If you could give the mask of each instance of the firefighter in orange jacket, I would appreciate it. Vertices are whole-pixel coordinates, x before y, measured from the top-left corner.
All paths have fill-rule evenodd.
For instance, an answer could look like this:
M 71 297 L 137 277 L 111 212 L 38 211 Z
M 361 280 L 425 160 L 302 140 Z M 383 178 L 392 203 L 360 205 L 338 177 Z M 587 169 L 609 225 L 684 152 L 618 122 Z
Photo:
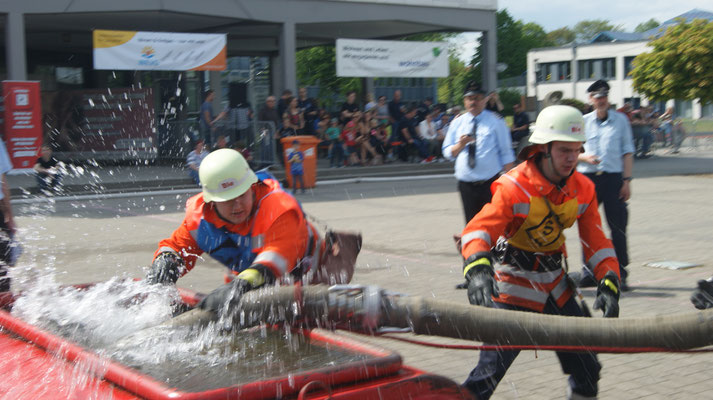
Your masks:
M 462 254 L 465 260 L 464 274 L 468 283 L 468 296 L 471 304 L 489 307 L 583 317 L 583 311 L 573 297 L 573 290 L 563 265 L 566 256 L 564 230 L 577 222 L 583 249 L 588 262 L 595 266 L 594 273 L 599 282 L 594 308 L 602 310 L 605 317 L 618 317 L 619 269 L 613 246 L 603 233 L 593 182 L 574 170 L 584 142 L 582 114 L 573 107 L 558 105 L 545 108 L 538 116 L 535 129 L 529 140 L 531 144 L 520 152 L 519 158 L 526 161 L 492 183 L 493 199 L 467 225 L 462 234 Z M 519 351 L 482 351 L 478 364 L 463 384 L 480 399 L 488 399 L 517 356 Z M 557 352 L 564 372 L 569 375 L 569 398 L 593 398 L 597 396 L 600 366 L 594 354 Z
M 278 181 L 269 178 L 261 179 L 250 169 L 240 152 L 229 149 L 220 149 L 209 154 L 202 162 L 199 171 L 203 192 L 187 200 L 185 219 L 181 226 L 168 238 L 161 241 L 146 279 L 150 283 L 175 283 L 178 278 L 194 267 L 197 257 L 206 252 L 227 267 L 226 284 L 213 291 L 199 303 L 199 307 L 217 312 L 223 311 L 226 306 L 235 306 L 244 292 L 274 282 L 300 276 L 319 263 L 325 244 L 314 227 L 308 222 L 294 197 L 282 190 Z

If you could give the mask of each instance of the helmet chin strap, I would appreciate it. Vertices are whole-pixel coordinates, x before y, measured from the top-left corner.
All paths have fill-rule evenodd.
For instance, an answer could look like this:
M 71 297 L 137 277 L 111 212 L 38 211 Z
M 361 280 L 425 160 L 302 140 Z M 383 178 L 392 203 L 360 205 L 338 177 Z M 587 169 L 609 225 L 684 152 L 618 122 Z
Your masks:
M 544 153 L 544 157 L 547 161 L 553 174 L 560 177 L 559 182 L 552 182 L 560 186 L 563 186 L 568 178 L 574 173 L 575 169 L 573 168 L 570 173 L 565 176 L 560 174 L 555 167 L 551 154 L 552 143 L 551 142 L 547 144 L 547 149 Z

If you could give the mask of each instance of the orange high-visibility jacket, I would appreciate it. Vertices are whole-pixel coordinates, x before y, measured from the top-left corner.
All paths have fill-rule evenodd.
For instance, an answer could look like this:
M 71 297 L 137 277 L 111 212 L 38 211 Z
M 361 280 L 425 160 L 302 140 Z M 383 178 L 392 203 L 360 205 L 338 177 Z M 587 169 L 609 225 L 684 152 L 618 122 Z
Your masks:
M 466 226 L 462 235 L 462 254 L 465 258 L 478 253 L 489 252 L 501 235 L 515 249 L 546 255 L 561 253 L 566 257 L 564 229 L 570 227 L 577 221 L 585 259 L 594 269 L 595 278 L 600 281 L 609 270 L 619 275 L 618 262 L 612 245 L 602 229 L 594 185 L 587 177 L 575 171 L 567 180 L 565 186 L 560 188 L 548 181 L 537 168 L 534 160 L 530 159 L 499 178 L 490 186 L 494 197 Z M 572 296 L 572 289 L 567 285 L 564 268 L 545 270 L 539 265 L 526 266 L 506 265 L 497 265 L 495 277 L 499 287 L 500 296 L 492 300 L 538 311 L 542 311 L 550 294 L 560 307 Z M 553 213 L 557 214 L 559 221 L 554 217 Z
M 192 269 L 198 256 L 205 252 L 226 266 L 232 272 L 226 278 L 239 273 L 257 263 L 267 266 L 278 280 L 294 270 L 299 264 L 301 273 L 305 273 L 312 266 L 317 266 L 324 244 L 315 228 L 306 220 L 296 198 L 281 189 L 278 181 L 266 179 L 251 186 L 255 194 L 254 210 L 248 221 L 238 225 L 230 224 L 219 217 L 211 203 L 205 203 L 201 194 L 191 197 L 186 204 L 186 215 L 182 224 L 170 237 L 161 241 L 154 257 L 164 251 L 172 251 L 178 253 L 185 261 L 187 271 Z

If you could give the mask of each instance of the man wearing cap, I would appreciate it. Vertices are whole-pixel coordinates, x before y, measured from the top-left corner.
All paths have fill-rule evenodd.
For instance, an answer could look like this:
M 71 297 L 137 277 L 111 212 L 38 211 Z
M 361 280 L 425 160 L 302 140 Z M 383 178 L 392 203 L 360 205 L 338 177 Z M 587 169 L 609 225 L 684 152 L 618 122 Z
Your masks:
M 618 317 L 619 282 L 618 265 L 612 245 L 602 230 L 594 186 L 591 181 L 575 170 L 584 139 L 582 114 L 574 107 L 558 105 L 545 108 L 537 118 L 536 127 L 530 138 L 530 145 L 522 149 L 518 156 L 524 162 L 497 179 L 492 186 L 493 198 L 467 225 L 462 233 L 463 272 L 468 284 L 468 299 L 471 304 L 502 309 L 581 317 L 586 315 L 575 299 L 563 265 L 566 252 L 564 231 L 576 222 L 586 258 L 593 267 L 599 283 L 594 309 L 602 309 L 605 317 Z M 481 351 L 479 362 L 462 385 L 480 399 L 488 399 L 520 352 L 516 350 Z M 597 398 L 600 367 L 594 353 L 578 353 L 556 352 L 564 373 L 569 375 L 569 399 Z
M 490 186 L 500 174 L 512 168 L 515 159 L 511 145 L 511 139 L 509 130 L 504 121 L 494 113 L 485 109 L 485 94 L 480 85 L 470 81 L 466 86 L 463 97 L 465 112 L 451 122 L 442 144 L 442 155 L 449 160 L 455 160 L 454 175 L 456 179 L 463 206 L 466 224 L 491 200 Z M 463 289 L 467 286 L 467 282 L 459 284 L 456 288 Z M 459 246 L 458 235 L 455 235 L 456 245 Z
M 237 304 L 244 292 L 275 282 L 289 283 L 291 277 L 299 281 L 304 274 L 319 275 L 311 281 L 321 280 L 327 283 L 346 283 L 351 278 L 361 238 L 355 235 L 349 243 L 342 243 L 341 251 L 333 255 L 332 244 L 340 239 L 336 233 L 328 233 L 328 240 L 322 240 L 314 226 L 308 221 L 294 197 L 282 190 L 278 181 L 266 176 L 258 177 L 250 168 L 241 154 L 233 149 L 220 149 L 209 154 L 200 165 L 199 173 L 203 191 L 186 202 L 186 214 L 182 224 L 171 236 L 160 242 L 146 280 L 150 283 L 171 284 L 194 267 L 198 257 L 205 252 L 228 268 L 226 276 L 227 284 L 213 291 L 199 303 L 199 307 L 219 312 Z M 323 270 L 324 264 L 347 270 L 329 271 Z M 330 272 L 338 275 L 327 276 Z
M 628 217 L 627 202 L 630 198 L 633 162 L 634 146 L 631 124 L 626 115 L 611 109 L 608 100 L 609 85 L 603 80 L 597 80 L 588 89 L 590 101 L 594 108 L 592 112 L 584 115 L 586 140 L 583 153 L 579 156 L 578 172 L 582 173 L 594 182 L 599 203 L 603 204 L 605 214 L 611 233 L 611 237 L 619 264 L 622 281 L 622 290 L 628 290 L 626 267 L 629 263 L 626 232 Z M 586 287 L 597 286 L 591 272 L 592 266 L 586 264 L 579 279 L 579 286 Z
M 498 177 L 499 173 L 509 170 L 515 160 L 511 145 L 511 140 L 509 130 L 504 121 L 495 114 L 484 109 L 485 105 L 485 93 L 477 83 L 471 81 L 466 87 L 463 97 L 465 113 L 453 120 L 446 134 L 442 147 L 442 154 L 449 160 L 455 160 L 455 176 L 458 181 L 458 187 L 463 205 L 466 223 L 472 219 L 491 198 L 490 185 Z

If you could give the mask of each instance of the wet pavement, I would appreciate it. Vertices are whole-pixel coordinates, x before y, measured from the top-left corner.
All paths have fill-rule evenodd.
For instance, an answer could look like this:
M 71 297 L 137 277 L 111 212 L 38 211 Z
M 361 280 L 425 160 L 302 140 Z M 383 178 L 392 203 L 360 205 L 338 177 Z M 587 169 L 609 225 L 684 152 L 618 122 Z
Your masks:
M 353 283 L 370 284 L 413 295 L 467 304 L 465 291 L 453 289 L 462 279 L 460 262 L 451 237 L 463 228 L 462 212 L 454 178 L 441 177 L 452 165 L 445 163 L 439 166 L 403 165 L 338 169 L 339 176 L 318 172 L 319 186 L 298 197 L 319 227 L 361 231 L 365 242 Z M 91 185 L 109 186 L 116 184 L 117 191 L 128 191 L 142 181 L 152 190 L 168 190 L 166 194 L 119 199 L 85 200 L 58 197 L 60 201 L 34 204 L 23 203 L 21 188 L 32 187 L 32 176 L 11 176 L 7 178 L 14 191 L 15 210 L 27 251 L 20 262 L 42 271 L 50 262 L 63 272 L 58 278 L 67 283 L 105 280 L 118 273 L 141 276 L 159 241 L 177 227 L 182 218 L 182 203 L 190 193 L 173 194 L 160 183 L 175 179 L 185 181 L 185 172 L 175 167 L 145 166 L 99 168 L 65 183 L 89 187 L 84 194 L 95 193 Z M 709 245 L 713 221 L 713 149 L 685 148 L 676 156 L 659 151 L 654 158 L 636 161 L 629 211 L 630 283 L 634 290 L 621 295 L 621 318 L 676 314 L 695 311 L 688 299 L 697 280 L 713 275 L 713 247 Z M 677 399 L 706 398 L 713 388 L 710 378 L 713 355 L 654 353 L 627 355 L 601 355 L 600 399 Z M 553 352 L 523 351 L 495 392 L 493 399 L 541 399 L 564 398 L 567 383 Z M 406 364 L 462 382 L 477 361 L 478 351 L 434 349 L 380 338 L 365 339 L 400 352 Z M 222 283 L 222 267 L 207 258 L 179 281 L 179 285 L 206 292 Z M 581 263 L 576 227 L 567 231 L 570 268 L 578 269 Z M 644 266 L 656 261 L 679 261 L 702 265 L 692 269 L 672 270 Z M 425 340 L 454 344 L 470 344 L 458 340 L 418 337 Z M 370 173 L 379 173 L 373 177 L 395 179 L 353 181 Z M 590 306 L 593 302 L 595 291 L 587 288 L 583 293 Z M 414 179 L 428 171 L 431 175 L 422 179 Z M 184 187 L 189 192 L 198 188 Z

